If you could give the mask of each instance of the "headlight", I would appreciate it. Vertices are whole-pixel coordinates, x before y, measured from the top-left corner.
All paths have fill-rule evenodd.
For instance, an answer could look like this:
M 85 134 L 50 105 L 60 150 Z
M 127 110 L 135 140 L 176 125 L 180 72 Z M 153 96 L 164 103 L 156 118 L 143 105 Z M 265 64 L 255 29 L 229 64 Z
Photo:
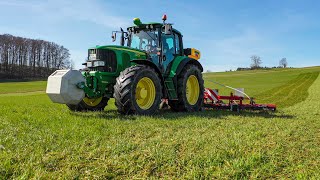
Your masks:
M 103 61 L 94 61 L 94 67 L 103 66 L 105 66 L 105 62 Z
M 92 62 L 88 61 L 87 63 L 87 67 L 92 67 L 92 65 L 93 67 Z

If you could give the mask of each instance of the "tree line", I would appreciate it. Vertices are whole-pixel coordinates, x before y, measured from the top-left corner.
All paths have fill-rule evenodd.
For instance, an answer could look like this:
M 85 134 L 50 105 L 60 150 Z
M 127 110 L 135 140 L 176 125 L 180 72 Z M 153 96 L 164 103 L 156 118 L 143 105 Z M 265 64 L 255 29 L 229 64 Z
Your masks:
M 14 36 L 9 34 L 0 35 L 0 79 L 18 79 L 43 78 L 47 77 L 57 69 L 61 69 L 70 68 L 71 64 L 70 59 L 70 54 L 68 49 L 64 47 L 53 42 L 49 42 L 44 40 L 38 40 Z
M 251 57 L 251 62 L 252 60 L 251 68 L 253 69 L 257 69 L 261 68 L 262 61 L 260 56 L 254 55 L 252 56 Z M 279 66 L 276 68 L 286 68 L 288 66 L 287 59 L 285 58 L 283 58 L 279 60 Z
M 288 63 L 286 58 L 283 58 L 279 60 L 279 66 L 269 67 L 265 67 L 261 66 L 263 62 L 262 61 L 261 57 L 256 55 L 254 55 L 250 57 L 251 61 L 251 65 L 250 68 L 240 68 L 242 67 L 237 68 L 237 71 L 246 70 L 264 69 L 279 68 L 286 68 L 288 67 Z

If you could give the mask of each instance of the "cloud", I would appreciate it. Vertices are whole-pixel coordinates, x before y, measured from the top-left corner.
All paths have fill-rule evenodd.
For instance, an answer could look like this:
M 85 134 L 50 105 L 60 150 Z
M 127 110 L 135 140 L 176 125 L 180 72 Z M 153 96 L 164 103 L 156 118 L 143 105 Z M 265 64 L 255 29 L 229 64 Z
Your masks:
M 63 15 L 68 17 L 70 18 L 91 22 L 109 28 L 115 28 L 124 27 L 128 26 L 128 18 L 124 18 L 109 12 L 111 12 L 111 6 L 105 5 L 106 6 L 101 6 L 97 1 L 87 0 L 79 0 L 81 1 L 72 2 L 72 3 L 64 1 L 52 1 L 48 1 L 53 4 L 58 4 L 59 7 L 62 4 L 60 11 Z
M 209 69 L 213 71 L 222 71 L 232 69 L 236 69 L 236 67 L 240 67 L 251 66 L 250 56 L 255 55 L 261 56 L 263 62 L 262 66 L 277 66 L 280 58 L 287 57 L 292 62 L 299 62 L 304 57 L 298 57 L 295 50 L 302 51 L 308 51 L 303 47 L 299 47 L 305 42 L 298 37 L 307 36 L 304 32 L 312 32 L 312 29 L 319 28 L 319 24 L 315 19 L 311 12 L 302 12 L 294 10 L 282 9 L 278 12 L 274 12 L 269 15 L 262 15 L 262 19 L 252 18 L 245 18 L 238 21 L 233 21 L 229 23 L 233 26 L 228 26 L 215 30 L 204 35 L 206 38 L 193 36 L 184 38 L 191 46 L 197 48 L 202 52 L 202 56 L 201 60 L 205 69 Z M 218 24 L 211 24 L 211 26 L 222 27 Z M 310 62 L 317 62 L 317 60 L 310 60 Z M 296 63 L 298 67 L 302 63 Z M 206 22 L 199 22 L 200 24 L 204 24 Z M 214 32 L 220 33 L 216 36 Z M 295 45 L 290 43 L 296 41 Z
M 126 27 L 129 23 L 128 18 L 122 17 L 115 12 L 112 12 L 112 7 L 106 3 L 102 4 L 95 0 L 81 0 L 75 1 L 53 0 L 49 0 L 47 1 L 35 1 L 27 3 L 23 1 L 0 2 L 1 8 L 5 8 L 5 6 L 18 8 L 28 13 L 32 13 L 35 18 L 43 19 L 43 22 L 53 21 L 54 22 L 63 22 L 73 20 L 84 21 L 94 23 L 103 26 L 107 28 L 117 29 L 120 27 Z
M 204 68 L 216 71 L 222 71 L 250 65 L 250 56 L 255 54 L 261 56 L 263 61 L 263 65 L 273 66 L 278 64 L 278 59 L 284 56 L 289 59 L 300 58 L 294 50 L 300 50 L 300 45 L 305 41 L 300 41 L 294 45 L 294 38 L 314 26 L 319 26 L 314 16 L 309 12 L 300 12 L 296 10 L 284 9 L 267 14 L 251 16 L 251 12 L 248 12 L 250 16 L 244 16 L 232 19 L 227 15 L 218 12 L 204 11 L 203 13 L 190 15 L 184 13 L 191 9 L 188 3 L 182 2 L 174 3 L 172 8 L 162 8 L 163 6 L 153 7 L 150 1 L 144 1 L 144 6 L 136 6 L 136 3 L 130 2 L 119 10 L 121 5 L 123 5 L 123 1 L 81 0 L 76 1 L 52 0 L 41 1 L 37 0 L 24 1 L 20 0 L 13 0 L 4 2 L 0 0 L 0 5 L 5 15 L 11 11 L 15 12 L 17 24 L 14 20 L 10 21 L 14 23 L 9 27 L 0 26 L 0 31 L 8 32 L 33 38 L 40 38 L 53 41 L 68 46 L 72 56 L 71 58 L 77 61 L 82 61 L 86 55 L 87 42 L 98 44 L 107 43 L 102 37 L 105 32 L 127 26 L 131 24 L 130 18 L 124 16 L 130 16 L 131 9 L 135 8 L 139 15 L 151 17 L 157 16 L 157 12 L 167 11 L 176 24 L 175 27 L 182 31 L 184 36 L 184 47 L 194 47 L 200 50 L 202 54 L 201 62 L 204 66 Z M 148 7 L 153 13 L 146 14 L 142 9 Z M 0 13 L 0 21 L 9 19 Z M 183 13 L 175 10 L 178 9 L 183 9 Z M 87 38 L 87 32 L 90 33 L 90 38 Z M 163 1 L 161 5 L 167 5 Z M 71 39 L 80 40 L 76 42 Z M 188 24 L 188 27 L 183 24 Z
M 229 37 L 218 39 L 210 38 L 201 41 L 200 49 L 202 53 L 202 61 L 205 70 L 218 71 L 223 71 L 233 69 L 240 67 L 250 66 L 250 57 L 253 55 L 258 55 L 262 57 L 263 61 L 264 57 L 268 57 L 268 54 L 273 54 L 279 52 L 282 48 L 274 43 L 269 36 L 265 35 L 257 30 L 253 28 L 247 28 L 237 34 Z
M 25 36 L 25 37 L 38 39 L 39 38 L 66 45 L 66 43 L 61 38 L 63 32 L 55 32 L 61 28 L 65 28 L 67 24 L 74 26 L 81 24 L 80 28 L 84 26 L 90 26 L 95 28 L 104 29 L 108 31 L 116 29 L 117 31 L 121 27 L 128 27 L 131 23 L 130 18 L 119 15 L 119 11 L 117 12 L 114 11 L 115 6 L 111 6 L 109 2 L 100 2 L 96 0 L 79 0 L 75 1 L 55 0 L 48 0 L 44 1 L 36 0 L 27 1 L 17 0 L 14 0 L 5 2 L 0 1 L 1 8 L 17 12 L 17 17 L 20 22 L 28 21 L 30 26 L 21 25 L 17 26 L 12 25 L 8 26 L 0 26 L 0 33 L 8 33 L 19 36 Z M 75 63 L 76 67 L 79 68 L 87 55 L 87 47 L 82 48 L 81 46 L 69 45 L 68 47 L 70 50 L 71 58 Z M 41 27 L 46 27 L 45 31 L 41 30 Z M 51 27 L 49 31 L 47 27 Z M 6 15 L 6 12 L 2 13 Z
M 237 57 L 241 57 L 244 55 L 246 55 L 254 53 L 258 53 L 262 51 L 261 47 L 263 44 L 263 39 L 255 30 L 251 29 L 247 29 L 239 35 L 222 39 L 215 42 L 213 45 L 215 49 L 222 54 L 226 54 L 229 56 Z
M 9 6 L 13 7 L 11 6 L 20 7 L 31 7 L 35 5 L 31 3 L 32 4 L 25 2 L 21 1 L 17 1 L 13 0 L 11 1 L 0 1 L 0 5 L 3 6 Z

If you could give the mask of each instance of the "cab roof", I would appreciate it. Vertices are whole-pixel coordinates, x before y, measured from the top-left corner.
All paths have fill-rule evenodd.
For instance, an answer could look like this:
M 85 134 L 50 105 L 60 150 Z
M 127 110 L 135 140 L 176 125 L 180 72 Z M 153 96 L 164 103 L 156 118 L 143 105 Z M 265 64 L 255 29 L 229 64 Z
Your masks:
M 132 28 L 139 28 L 143 29 L 144 28 L 148 25 L 152 25 L 156 27 L 162 27 L 163 25 L 163 23 L 153 22 L 149 22 L 147 23 L 143 23 L 139 26 L 134 25 L 127 28 L 127 29 Z M 174 28 L 172 28 L 174 32 L 178 33 L 178 34 L 182 35 L 181 32 Z

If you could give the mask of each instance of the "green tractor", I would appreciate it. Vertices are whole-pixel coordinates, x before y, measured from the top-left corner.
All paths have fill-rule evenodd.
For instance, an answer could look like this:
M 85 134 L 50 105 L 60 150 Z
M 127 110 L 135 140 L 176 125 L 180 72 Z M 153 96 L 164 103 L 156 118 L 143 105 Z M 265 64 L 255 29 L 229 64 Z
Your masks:
M 118 110 L 122 114 L 131 114 L 150 115 L 155 113 L 159 108 L 160 103 L 165 99 L 168 104 L 173 111 L 199 111 L 203 105 L 204 87 L 204 82 L 202 76 L 203 67 L 199 62 L 200 56 L 200 52 L 193 48 L 183 48 L 183 43 L 182 34 L 177 30 L 172 28 L 172 24 L 167 23 L 165 14 L 162 19 L 164 23 L 142 23 L 138 17 L 134 19 L 134 26 L 127 28 L 127 31 L 121 30 L 112 32 L 113 42 L 120 34 L 120 45 L 115 45 L 97 46 L 88 50 L 88 60 L 83 64 L 86 67 L 80 71 L 85 80 L 75 84 L 77 88 L 84 92 L 84 95 L 80 102 L 66 103 L 69 108 L 74 111 L 84 111 L 82 110 L 96 111 L 103 110 L 107 105 L 109 98 L 115 98 L 115 104 Z

